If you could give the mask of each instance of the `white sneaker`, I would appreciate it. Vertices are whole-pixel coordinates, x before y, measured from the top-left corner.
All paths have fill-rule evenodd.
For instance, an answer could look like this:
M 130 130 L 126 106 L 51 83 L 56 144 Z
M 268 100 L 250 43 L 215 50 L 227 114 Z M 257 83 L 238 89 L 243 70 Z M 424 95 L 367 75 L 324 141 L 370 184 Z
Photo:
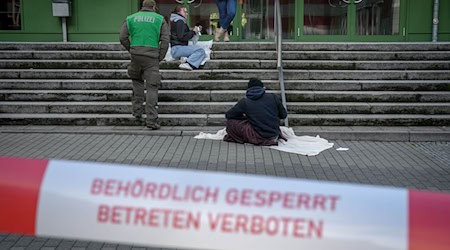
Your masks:
M 187 62 L 187 57 L 181 57 L 180 59 L 180 63 L 182 63 L 182 64 Z
M 194 69 L 187 63 L 183 63 L 179 65 L 179 67 L 180 69 L 192 71 Z

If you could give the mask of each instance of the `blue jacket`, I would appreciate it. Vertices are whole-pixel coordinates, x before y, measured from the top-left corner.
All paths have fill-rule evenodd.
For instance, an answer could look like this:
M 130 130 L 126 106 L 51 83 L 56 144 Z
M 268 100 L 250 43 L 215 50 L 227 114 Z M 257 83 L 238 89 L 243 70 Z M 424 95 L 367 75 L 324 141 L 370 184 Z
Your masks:
M 225 115 L 226 119 L 248 119 L 250 123 L 257 132 L 260 135 L 264 138 L 270 139 L 278 137 L 280 134 L 280 119 L 285 119 L 287 116 L 287 112 L 281 102 L 280 98 L 274 94 L 270 93 L 265 93 L 265 89 L 263 87 L 255 86 L 247 89 L 246 98 L 241 99 L 237 104 L 227 111 Z

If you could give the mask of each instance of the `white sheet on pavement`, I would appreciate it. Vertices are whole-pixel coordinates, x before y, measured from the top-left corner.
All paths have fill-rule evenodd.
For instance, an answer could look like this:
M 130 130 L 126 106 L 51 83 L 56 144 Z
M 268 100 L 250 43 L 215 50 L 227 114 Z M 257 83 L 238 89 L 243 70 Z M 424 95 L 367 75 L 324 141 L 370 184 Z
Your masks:
M 288 139 L 287 142 L 280 139 L 278 142 L 278 146 L 270 146 L 270 148 L 286 152 L 293 153 L 310 156 L 314 156 L 327 149 L 331 148 L 335 145 L 329 142 L 325 139 L 321 138 L 317 135 L 316 137 L 308 136 L 296 136 L 292 128 L 284 127 L 279 127 L 284 137 Z M 226 134 L 226 128 L 219 130 L 216 134 L 212 134 L 201 132 L 193 138 L 199 139 L 203 139 L 222 140 Z

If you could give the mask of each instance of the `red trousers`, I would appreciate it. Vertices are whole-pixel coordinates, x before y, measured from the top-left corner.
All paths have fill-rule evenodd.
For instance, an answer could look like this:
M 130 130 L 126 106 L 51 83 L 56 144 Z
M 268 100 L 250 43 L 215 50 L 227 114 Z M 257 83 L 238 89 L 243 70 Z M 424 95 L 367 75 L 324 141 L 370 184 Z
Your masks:
M 231 119 L 226 121 L 226 126 L 227 136 L 226 134 L 223 140 L 229 142 L 242 143 L 240 144 L 246 143 L 250 143 L 255 145 L 264 146 L 269 146 L 278 145 L 277 138 L 273 139 L 268 139 L 261 137 L 251 125 L 248 120 L 235 120 Z

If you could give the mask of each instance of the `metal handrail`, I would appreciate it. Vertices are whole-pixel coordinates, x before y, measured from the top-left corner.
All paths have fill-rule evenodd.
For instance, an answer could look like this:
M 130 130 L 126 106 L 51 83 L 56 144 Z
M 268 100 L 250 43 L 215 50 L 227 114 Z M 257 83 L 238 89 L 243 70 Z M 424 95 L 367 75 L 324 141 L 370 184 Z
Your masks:
M 437 42 L 438 40 L 439 19 L 439 6 L 440 2 L 439 0 L 435 0 L 434 3 L 433 13 L 433 17 L 432 42 Z
M 275 0 L 274 13 L 274 18 L 275 26 L 274 24 L 275 30 L 274 28 L 275 36 L 275 42 L 277 53 L 277 65 L 278 75 L 280 87 L 282 102 L 282 103 L 286 110 L 287 110 L 284 81 L 283 71 L 282 60 L 282 32 L 281 13 L 280 2 L 279 0 Z M 287 128 L 289 125 L 288 120 L 288 116 L 284 120 L 284 124 Z

